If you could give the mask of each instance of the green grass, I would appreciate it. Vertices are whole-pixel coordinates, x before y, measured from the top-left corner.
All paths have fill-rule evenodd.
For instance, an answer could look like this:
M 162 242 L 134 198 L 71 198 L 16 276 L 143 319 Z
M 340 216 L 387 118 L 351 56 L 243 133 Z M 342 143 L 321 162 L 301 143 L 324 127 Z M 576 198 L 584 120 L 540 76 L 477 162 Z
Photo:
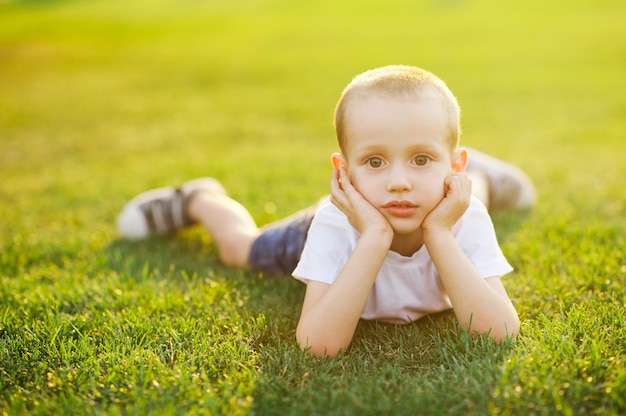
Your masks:
M 277 0 L 151 2 L 145 1 L 16 1 L 0 2 L 0 408 L 1 414 L 512 414 L 626 414 L 626 193 L 624 189 L 626 142 L 626 6 L 618 0 L 505 3 L 488 0 L 301 2 Z M 349 353 L 334 360 L 318 360 L 299 351 L 293 339 L 304 287 L 288 278 L 273 279 L 220 266 L 211 239 L 195 228 L 175 238 L 132 243 L 118 239 L 115 218 L 125 202 L 139 191 L 200 176 L 216 176 L 263 224 L 306 206 L 328 191 L 329 156 L 336 149 L 330 117 L 341 90 L 352 77 L 365 69 L 391 63 L 413 64 L 432 70 L 446 81 L 463 105 L 463 142 L 518 164 L 536 181 L 540 202 L 530 213 L 498 213 L 493 218 L 506 255 L 517 270 L 504 281 L 522 319 L 522 332 L 514 344 L 498 345 L 483 339 L 470 340 L 447 312 L 403 328 L 362 322 Z

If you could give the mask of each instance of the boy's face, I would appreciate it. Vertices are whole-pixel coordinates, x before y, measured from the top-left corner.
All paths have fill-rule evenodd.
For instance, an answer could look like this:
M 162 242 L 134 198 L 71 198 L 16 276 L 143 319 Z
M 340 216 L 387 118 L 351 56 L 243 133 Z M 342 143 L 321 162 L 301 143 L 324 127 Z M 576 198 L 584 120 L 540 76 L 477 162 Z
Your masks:
M 453 172 L 453 152 L 448 141 L 449 130 L 447 113 L 440 99 L 427 97 L 407 99 L 371 96 L 364 98 L 355 98 L 346 110 L 345 155 L 349 177 L 357 190 L 376 208 L 384 215 L 397 234 L 408 234 L 417 231 L 427 215 L 444 198 L 444 179 Z

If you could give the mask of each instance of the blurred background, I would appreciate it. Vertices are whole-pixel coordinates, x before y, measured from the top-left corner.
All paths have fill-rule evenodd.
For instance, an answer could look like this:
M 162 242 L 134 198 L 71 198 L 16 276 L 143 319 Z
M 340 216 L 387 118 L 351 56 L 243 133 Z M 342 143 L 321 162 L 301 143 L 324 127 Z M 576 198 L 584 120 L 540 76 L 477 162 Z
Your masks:
M 0 410 L 8 398 L 16 415 L 28 409 L 50 414 L 90 408 L 89 412 L 163 410 L 179 405 L 202 410 L 216 404 L 227 413 L 253 405 L 281 414 L 285 404 L 303 408 L 320 403 L 338 413 L 361 398 L 364 408 L 408 410 L 412 405 L 460 413 L 495 400 L 492 413 L 619 413 L 624 407 L 623 329 L 626 280 L 626 162 L 626 3 L 622 0 L 569 0 L 509 2 L 490 0 L 320 0 L 311 2 L 280 0 L 0 0 L 0 362 Z M 457 96 L 462 107 L 463 143 L 518 165 L 535 181 L 539 204 L 527 213 L 493 213 L 502 249 L 516 271 L 504 281 L 523 321 L 523 335 L 514 351 L 482 356 L 487 350 L 450 341 L 420 324 L 409 326 L 405 335 L 390 327 L 366 326 L 356 354 L 343 361 L 307 367 L 292 341 L 303 288 L 288 280 L 274 281 L 221 266 L 209 238 L 198 228 L 178 236 L 134 243 L 120 240 L 115 228 L 116 217 L 127 200 L 149 188 L 177 184 L 197 176 L 215 176 L 263 224 L 303 208 L 329 191 L 330 155 L 337 149 L 332 122 L 334 106 L 344 86 L 358 73 L 387 64 L 414 64 L 438 74 Z M 154 364 L 160 384 L 143 371 Z M 172 346 L 177 329 L 189 337 Z M 420 359 L 435 354 L 439 345 L 445 358 Z M 71 364 L 61 363 L 59 348 Z
M 328 190 L 329 156 L 336 149 L 332 120 L 333 106 L 350 78 L 369 68 L 390 64 L 411 64 L 439 74 L 457 96 L 463 109 L 463 143 L 519 165 L 536 181 L 541 199 L 564 212 L 586 204 L 595 213 L 597 202 L 612 200 L 614 213 L 624 213 L 622 186 L 626 101 L 626 6 L 619 0 L 504 3 L 493 0 L 425 0 L 297 2 L 282 0 L 95 1 L 13 0 L 0 3 L 0 168 L 3 178 L 0 196 L 11 203 L 0 209 L 21 211 L 19 222 L 29 221 L 34 212 L 62 198 L 66 207 L 83 204 L 92 212 L 82 219 L 89 222 L 94 214 L 111 224 L 120 206 L 131 196 L 150 187 L 178 183 L 196 176 L 216 176 L 264 222 L 306 205 Z

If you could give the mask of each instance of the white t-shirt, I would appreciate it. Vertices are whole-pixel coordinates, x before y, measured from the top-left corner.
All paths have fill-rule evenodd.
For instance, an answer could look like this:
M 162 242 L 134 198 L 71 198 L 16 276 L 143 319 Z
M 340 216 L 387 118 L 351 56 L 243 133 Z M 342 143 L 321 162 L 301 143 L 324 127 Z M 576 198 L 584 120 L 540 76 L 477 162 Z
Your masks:
M 450 309 L 451 303 L 424 244 L 419 250 L 410 257 L 403 256 L 393 251 L 389 251 L 375 281 L 360 318 L 395 323 L 409 323 L 426 315 Z M 321 204 L 312 222 L 301 258 L 293 273 L 294 277 L 304 282 L 315 281 L 332 284 L 347 262 L 356 245 L 359 234 L 349 223 L 346 216 L 326 198 Z M 482 277 L 486 278 L 501 276 L 513 270 L 505 258 L 498 244 L 492 221 L 484 205 L 472 195 L 469 207 L 453 228 L 452 232 L 463 251 Z

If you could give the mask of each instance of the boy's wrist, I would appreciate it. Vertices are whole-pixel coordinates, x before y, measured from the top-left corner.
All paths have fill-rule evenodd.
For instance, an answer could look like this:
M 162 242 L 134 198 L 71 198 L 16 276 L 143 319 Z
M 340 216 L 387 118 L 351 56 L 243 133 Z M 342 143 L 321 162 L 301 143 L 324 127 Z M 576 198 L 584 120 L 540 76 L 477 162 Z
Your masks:
M 361 233 L 359 240 L 367 241 L 375 245 L 379 245 L 387 250 L 389 249 L 393 240 L 393 232 L 390 228 L 389 230 L 386 229 L 368 228 Z
M 451 228 L 447 228 L 442 226 L 439 227 L 435 226 L 428 227 L 424 227 L 422 230 L 424 242 L 428 247 L 444 239 L 444 241 L 450 237 L 453 238 Z

